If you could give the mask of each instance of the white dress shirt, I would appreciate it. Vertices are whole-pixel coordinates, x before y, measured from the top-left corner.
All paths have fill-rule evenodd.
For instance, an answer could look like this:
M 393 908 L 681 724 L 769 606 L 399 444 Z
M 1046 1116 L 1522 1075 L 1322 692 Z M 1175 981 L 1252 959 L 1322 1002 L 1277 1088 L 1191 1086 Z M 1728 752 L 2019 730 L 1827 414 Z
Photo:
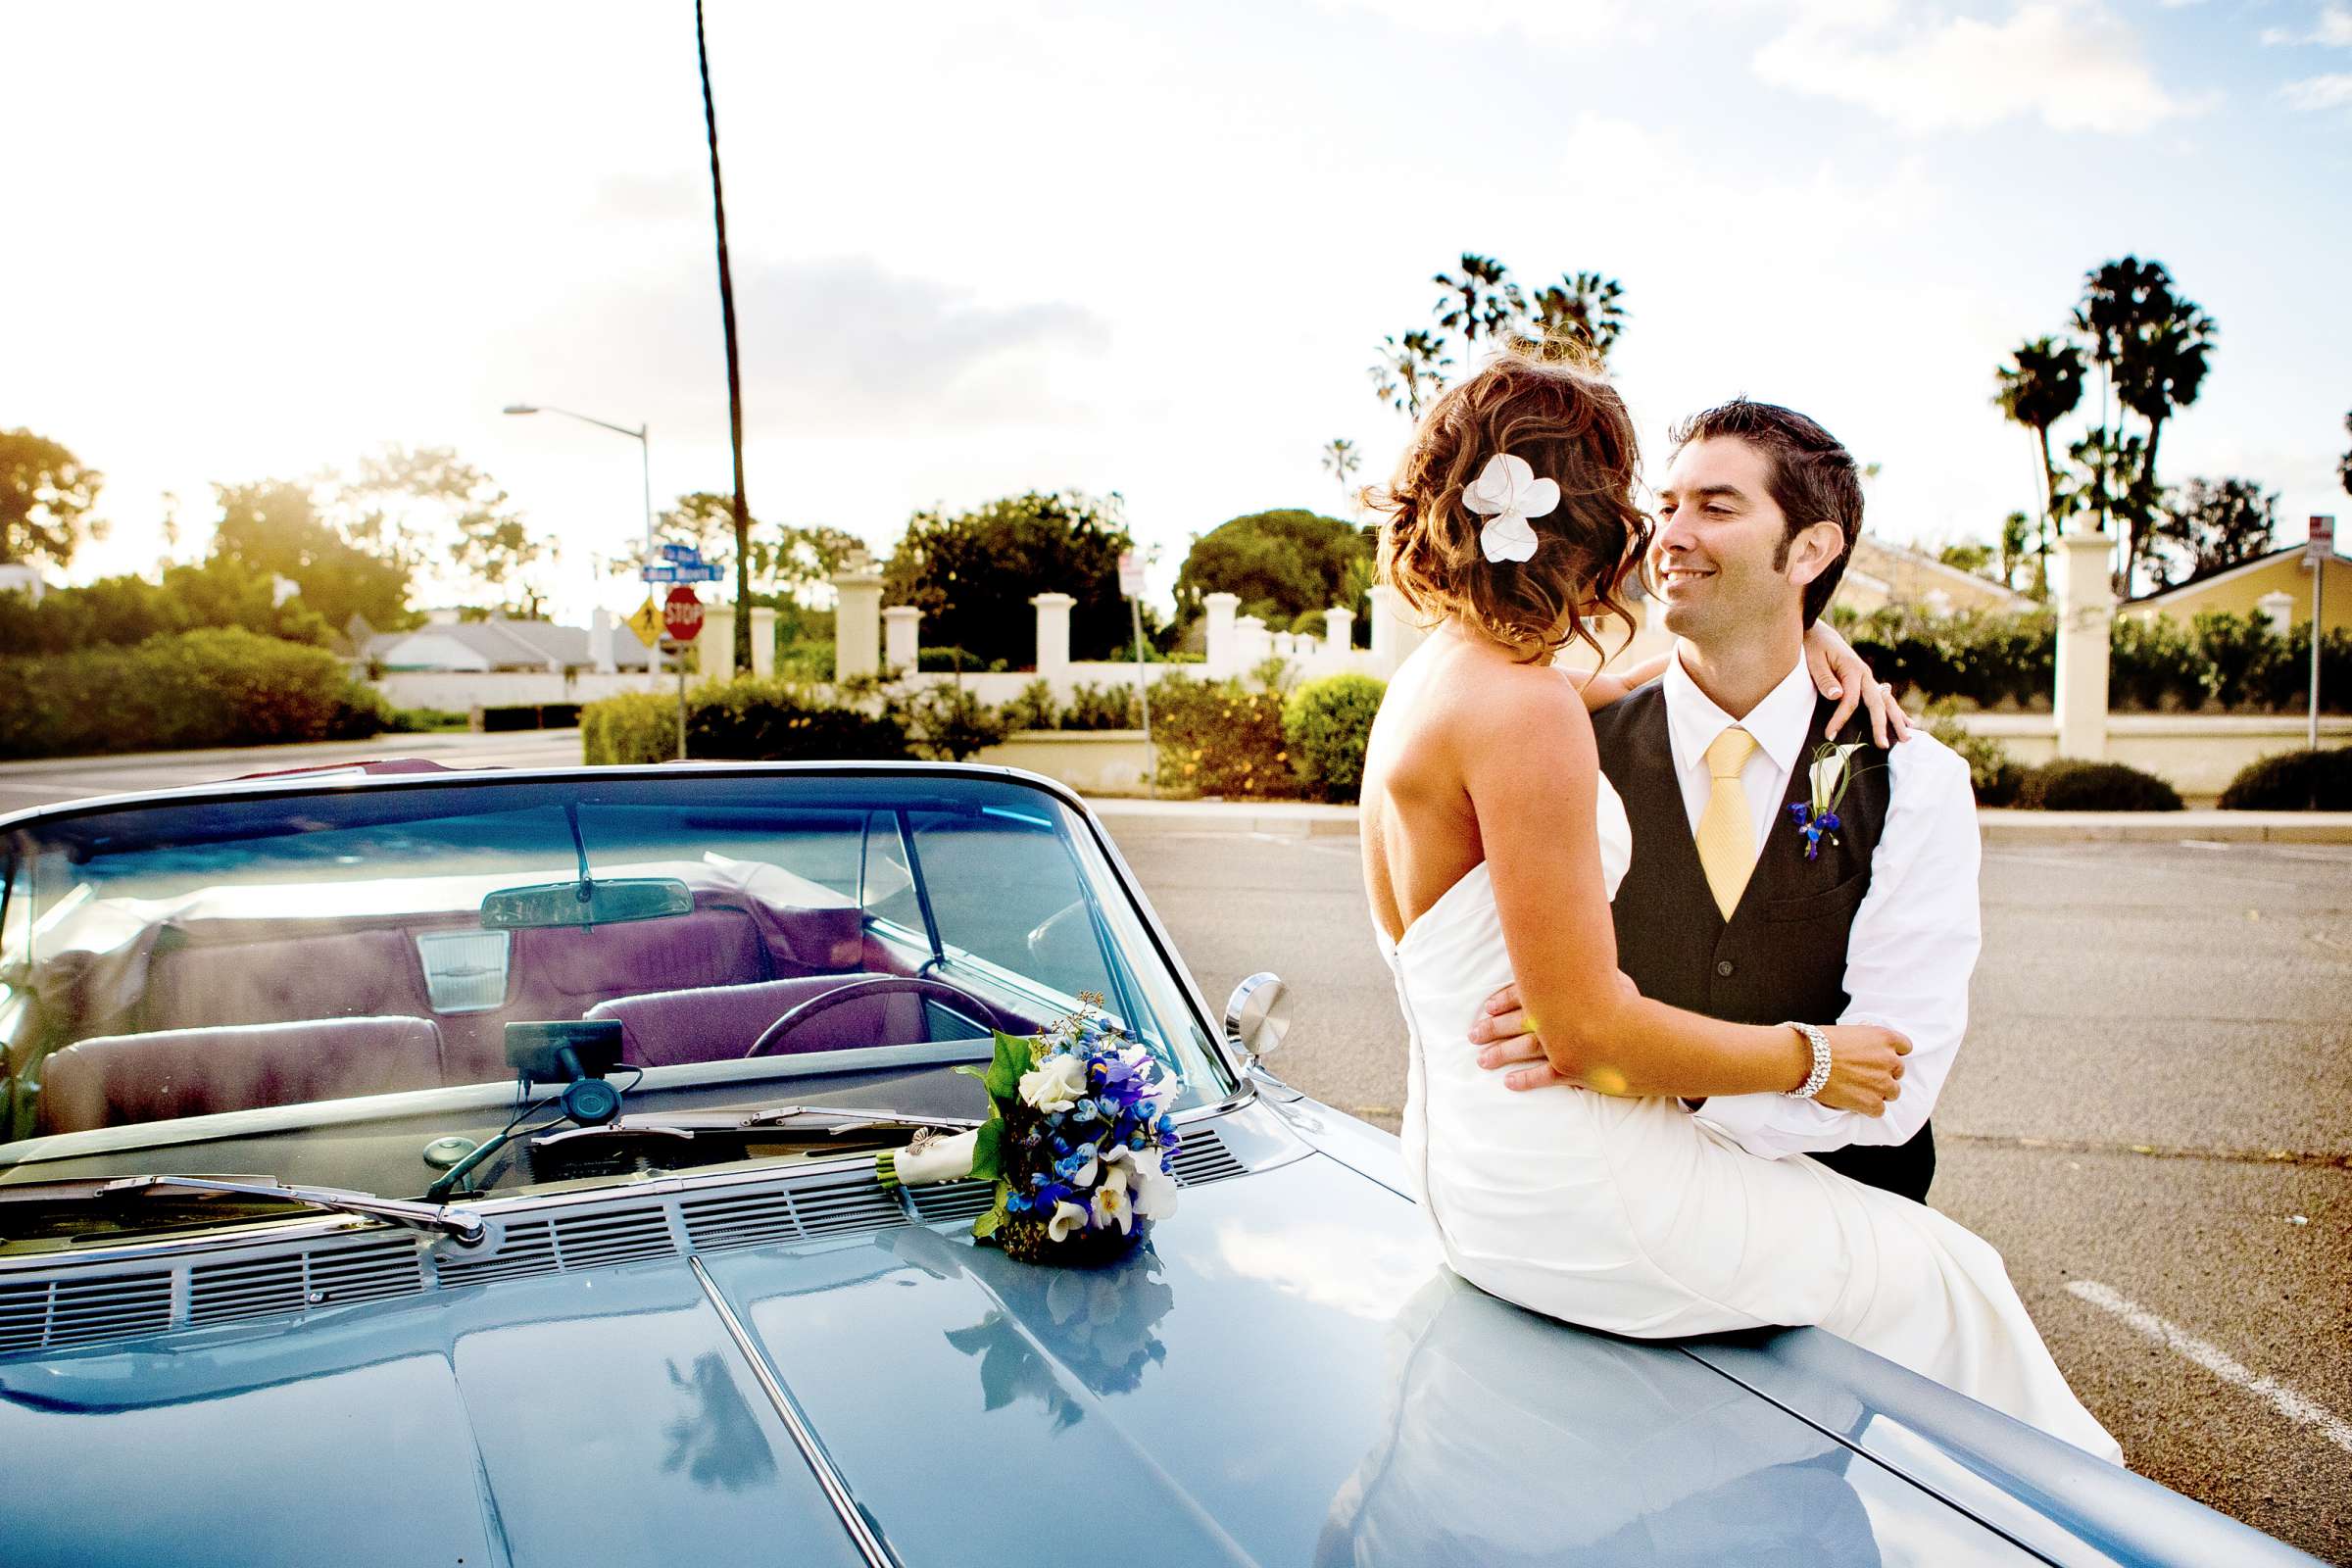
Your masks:
M 1908 1141 L 1930 1117 L 1966 1029 L 1969 982 L 1982 945 L 1979 899 L 1980 839 L 1967 762 L 1931 736 L 1917 730 L 1884 757 L 1890 775 L 1888 812 L 1871 859 L 1871 884 L 1851 922 L 1843 983 L 1850 1004 L 1838 1019 L 1803 1022 L 1872 1023 L 1896 1030 L 1911 1040 L 1899 1096 L 1878 1119 L 1774 1094 L 1713 1098 L 1696 1114 L 1767 1159 L 1853 1145 L 1897 1145 Z M 1662 677 L 1672 756 L 1693 834 L 1711 790 L 1705 752 L 1724 729 L 1738 723 L 1758 743 L 1740 774 L 1760 852 L 1770 831 L 1792 831 L 1782 808 L 1794 767 L 1810 764 L 1813 750 L 1827 738 L 1811 734 L 1816 692 L 1803 660 L 1741 720 L 1723 711 L 1690 677 L 1677 655 Z M 1854 755 L 1855 764 L 1868 766 L 1876 749 Z

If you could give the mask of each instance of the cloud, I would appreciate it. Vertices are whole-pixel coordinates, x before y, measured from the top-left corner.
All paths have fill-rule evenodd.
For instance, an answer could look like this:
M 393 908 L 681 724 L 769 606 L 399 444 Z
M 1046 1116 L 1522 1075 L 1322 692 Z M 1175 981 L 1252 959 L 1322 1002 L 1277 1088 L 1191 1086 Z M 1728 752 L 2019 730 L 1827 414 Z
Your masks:
M 1759 52 L 1754 63 L 1758 75 L 1771 84 L 1862 107 L 1915 133 L 1946 129 L 1979 129 L 2018 118 L 2036 118 L 2053 129 L 2129 134 L 2203 110 L 2211 100 L 2185 100 L 2166 90 L 2142 57 L 2134 30 L 2097 6 L 2059 0 L 2027 0 L 1998 24 L 1963 17 L 1905 28 L 1889 37 L 1886 25 L 1859 27 L 1810 12 Z
M 2279 94 L 2292 109 L 2303 112 L 2317 112 L 2352 105 L 2352 74 L 2330 74 L 2290 82 L 2280 87 Z
M 2287 46 L 2316 45 L 2328 47 L 2352 48 L 2352 10 L 2330 4 L 2324 8 L 2312 28 L 2305 33 L 2278 27 L 2265 28 L 2259 36 L 2265 46 Z
M 1604 38 L 1649 38 L 1656 30 L 1649 9 L 1632 0 L 1320 0 L 1325 11 L 1339 14 L 1367 13 L 1403 26 L 1460 36 L 1517 32 L 1534 43 L 1587 46 Z

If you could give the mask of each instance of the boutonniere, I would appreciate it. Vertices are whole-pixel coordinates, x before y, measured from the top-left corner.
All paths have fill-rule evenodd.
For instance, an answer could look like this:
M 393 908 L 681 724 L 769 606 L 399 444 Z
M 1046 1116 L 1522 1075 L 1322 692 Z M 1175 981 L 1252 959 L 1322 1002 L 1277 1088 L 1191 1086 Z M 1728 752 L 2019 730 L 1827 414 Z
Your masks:
M 1841 824 L 1838 811 L 1855 772 L 1849 759 L 1864 743 L 1825 743 L 1814 751 L 1808 772 L 1808 801 L 1788 806 L 1796 829 L 1805 841 L 1805 858 L 1810 862 L 1818 858 L 1821 841 L 1826 835 L 1834 846 L 1838 842 L 1835 834 Z

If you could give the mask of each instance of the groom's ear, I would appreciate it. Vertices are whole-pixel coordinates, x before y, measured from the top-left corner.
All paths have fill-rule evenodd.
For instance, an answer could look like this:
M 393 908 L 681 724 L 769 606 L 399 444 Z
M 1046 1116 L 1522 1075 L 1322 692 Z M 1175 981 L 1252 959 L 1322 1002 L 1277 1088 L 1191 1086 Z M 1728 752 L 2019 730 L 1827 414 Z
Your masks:
M 1800 587 L 1810 584 L 1843 556 L 1846 545 L 1844 532 L 1838 523 L 1824 519 L 1811 523 L 1790 537 L 1786 554 L 1788 574 L 1791 582 Z

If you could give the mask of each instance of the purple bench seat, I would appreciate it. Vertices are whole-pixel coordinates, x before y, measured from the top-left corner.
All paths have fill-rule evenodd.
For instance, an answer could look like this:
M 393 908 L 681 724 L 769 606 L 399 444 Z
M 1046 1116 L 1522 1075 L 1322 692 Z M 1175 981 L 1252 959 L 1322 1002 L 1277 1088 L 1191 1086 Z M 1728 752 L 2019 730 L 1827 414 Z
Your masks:
M 441 1037 L 432 1020 L 415 1017 L 380 1016 L 307 1020 L 240 1027 L 195 1028 L 85 1039 L 51 1054 L 42 1064 L 41 1124 L 43 1131 L 61 1133 L 240 1109 L 436 1087 L 443 1081 Z

